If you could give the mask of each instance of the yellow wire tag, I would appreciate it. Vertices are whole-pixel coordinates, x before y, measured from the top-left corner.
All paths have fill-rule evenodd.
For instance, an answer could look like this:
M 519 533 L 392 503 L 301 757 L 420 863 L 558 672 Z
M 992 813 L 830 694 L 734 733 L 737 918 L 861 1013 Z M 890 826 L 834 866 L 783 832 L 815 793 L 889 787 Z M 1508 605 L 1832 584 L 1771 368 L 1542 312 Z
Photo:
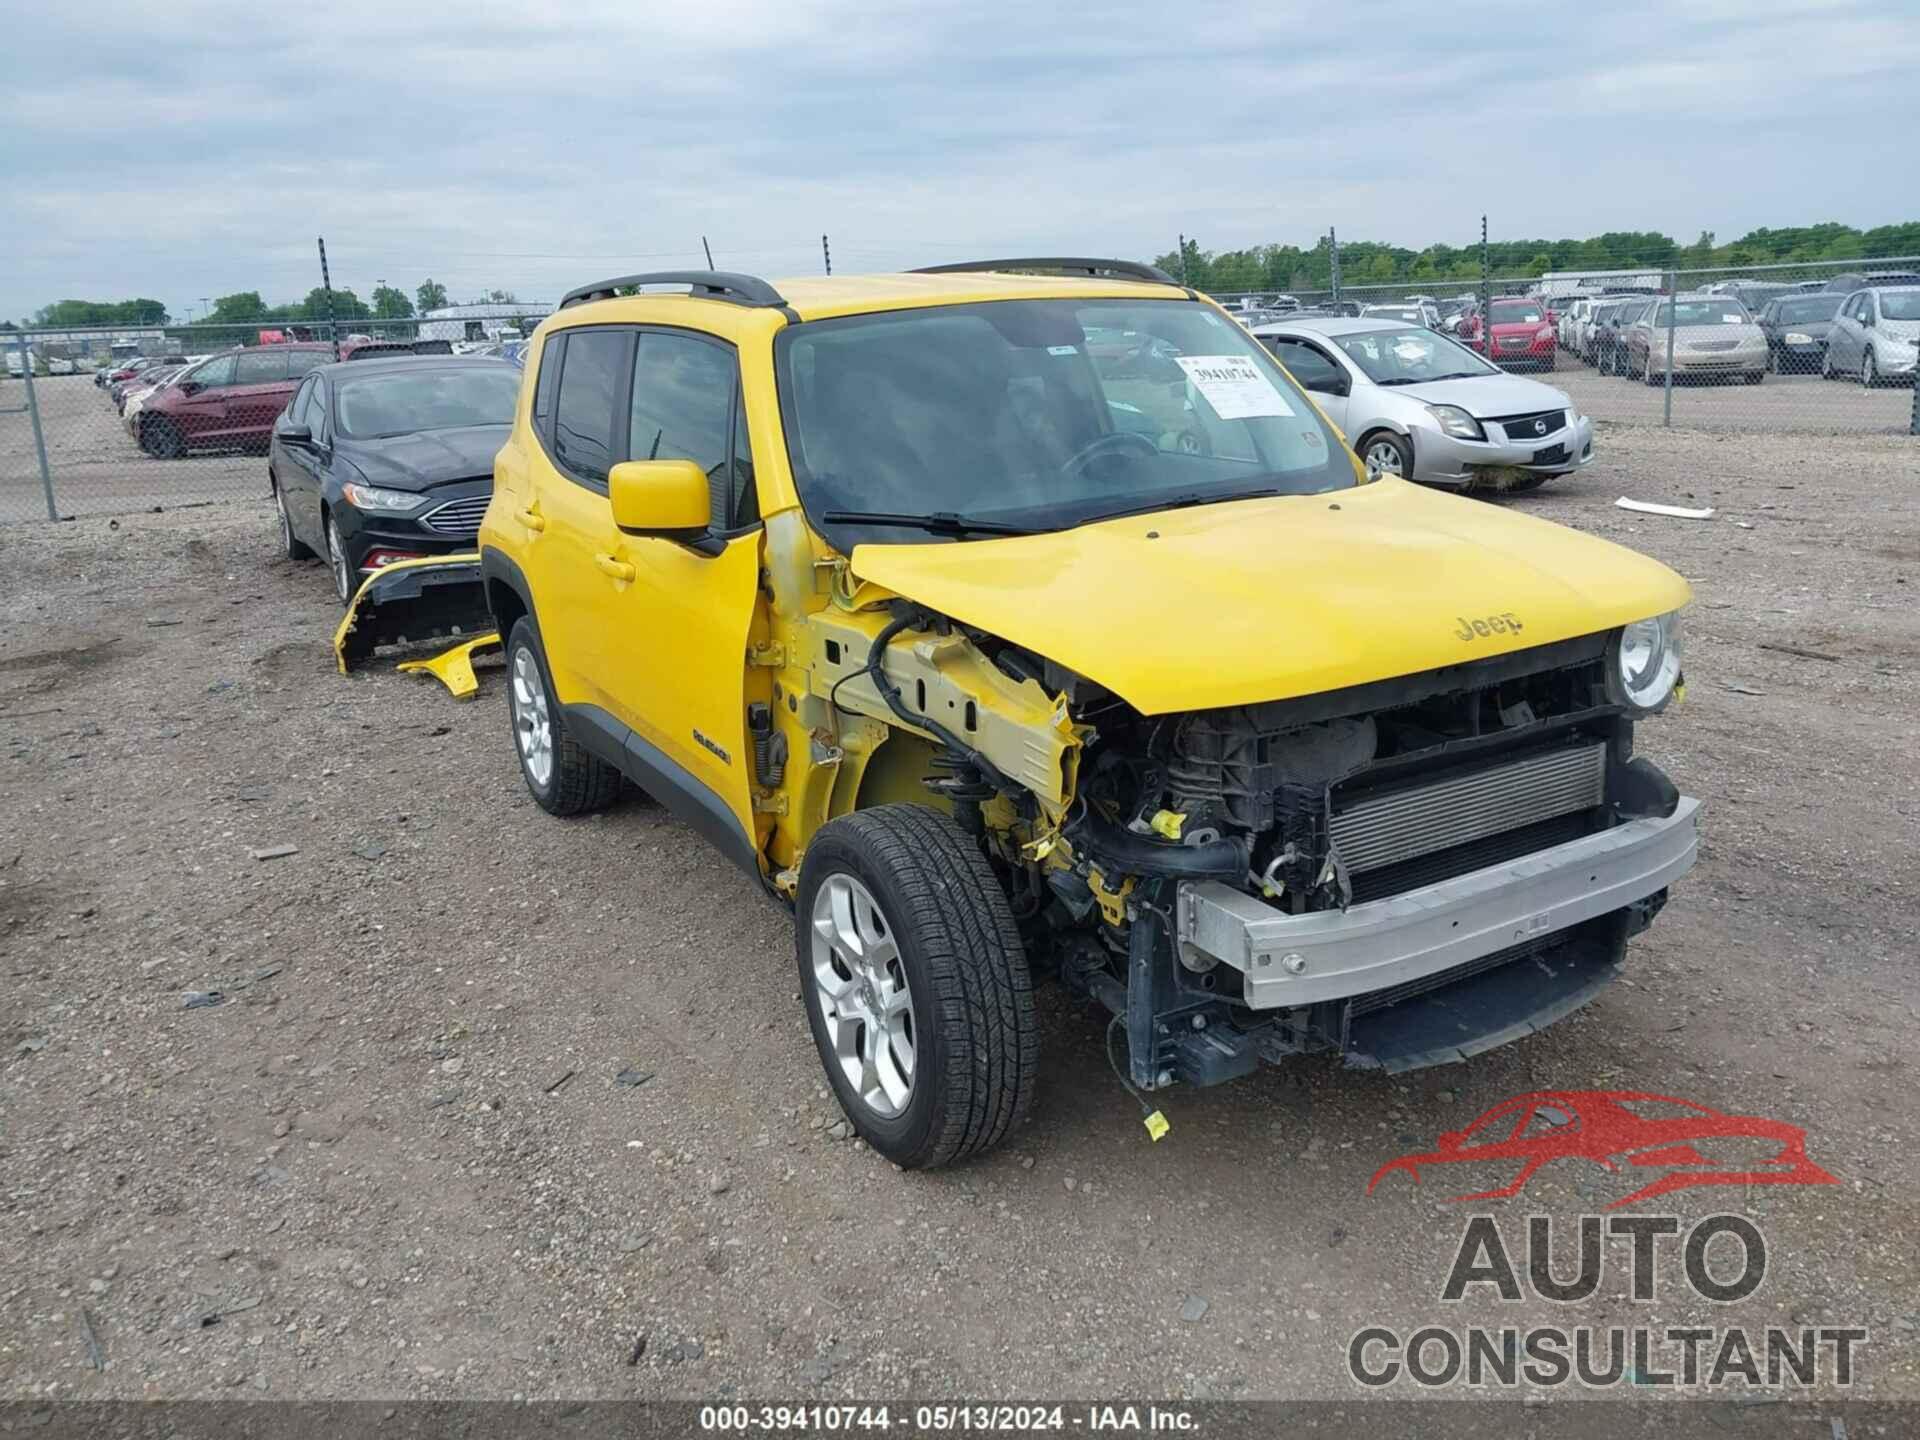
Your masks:
M 1153 1141 L 1157 1142 L 1165 1137 L 1170 1131 L 1170 1124 L 1161 1111 L 1156 1110 L 1143 1118 L 1143 1123 Z

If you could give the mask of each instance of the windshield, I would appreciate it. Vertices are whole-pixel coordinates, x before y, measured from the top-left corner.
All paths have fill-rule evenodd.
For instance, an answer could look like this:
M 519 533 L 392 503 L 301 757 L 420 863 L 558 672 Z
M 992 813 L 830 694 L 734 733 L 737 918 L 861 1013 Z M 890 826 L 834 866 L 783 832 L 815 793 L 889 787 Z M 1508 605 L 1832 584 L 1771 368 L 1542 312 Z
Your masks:
M 1369 305 L 1361 312 L 1365 317 L 1397 320 L 1408 323 L 1420 323 L 1423 317 L 1420 308 L 1412 305 L 1402 306 L 1389 306 Z
M 1502 373 L 1466 348 L 1437 333 L 1427 330 L 1378 330 L 1332 336 L 1333 341 L 1377 385 L 1398 385 Z
M 1664 328 L 1671 323 L 1678 328 L 1752 324 L 1751 317 L 1738 299 L 1722 296 L 1660 304 L 1647 322 L 1656 328 Z M 1669 320 L 1670 310 L 1675 318 Z
M 508 370 L 476 366 L 471 368 L 414 370 L 346 380 L 339 385 L 338 430 L 344 437 L 366 439 L 428 430 L 511 424 L 518 396 L 519 374 Z
M 1909 321 L 1920 319 L 1920 291 L 1880 293 L 1880 312 L 1883 319 L 1898 321 Z
M 1836 314 L 1839 302 L 1838 297 L 1826 296 L 1806 297 L 1779 301 L 1776 314 L 1778 320 L 1783 323 L 1802 323 L 1832 320 Z
M 1531 302 L 1495 302 L 1492 307 L 1492 321 L 1495 325 L 1516 324 L 1538 324 L 1545 320 L 1544 310 L 1538 305 Z
M 790 460 L 809 517 L 837 547 L 872 541 L 920 541 L 924 534 L 1065 528 L 1116 514 L 1219 501 L 1250 493 L 1309 494 L 1353 486 L 1359 477 L 1348 450 L 1256 340 L 1212 308 L 1187 301 L 1007 300 L 852 316 L 785 327 L 776 340 L 776 364 Z

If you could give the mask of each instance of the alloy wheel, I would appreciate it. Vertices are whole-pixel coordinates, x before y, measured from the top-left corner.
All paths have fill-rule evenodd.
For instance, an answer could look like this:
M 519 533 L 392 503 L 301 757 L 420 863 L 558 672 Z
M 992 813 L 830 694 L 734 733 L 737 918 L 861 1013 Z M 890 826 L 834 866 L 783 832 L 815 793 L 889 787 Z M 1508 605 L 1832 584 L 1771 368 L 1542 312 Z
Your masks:
M 911 1099 L 917 1055 L 910 990 L 899 945 L 872 892 L 858 879 L 843 872 L 829 875 L 816 891 L 811 916 L 811 969 L 826 1035 L 843 1077 L 865 1106 L 881 1117 L 891 1119 L 903 1113 Z
M 524 768 L 537 788 L 544 791 L 551 782 L 554 768 L 553 741 L 549 702 L 538 662 L 531 650 L 523 646 L 515 651 L 511 667 L 510 704 L 516 742 Z
M 335 520 L 329 518 L 327 526 L 327 539 L 329 563 L 332 571 L 337 593 L 343 604 L 350 603 L 354 592 L 353 577 Z
M 1863 353 L 1860 376 L 1863 389 L 1874 389 L 1878 382 L 1872 348 L 1868 347 Z
M 1379 440 L 1368 447 L 1363 457 L 1368 468 L 1405 478 L 1404 462 L 1398 447 L 1385 440 Z

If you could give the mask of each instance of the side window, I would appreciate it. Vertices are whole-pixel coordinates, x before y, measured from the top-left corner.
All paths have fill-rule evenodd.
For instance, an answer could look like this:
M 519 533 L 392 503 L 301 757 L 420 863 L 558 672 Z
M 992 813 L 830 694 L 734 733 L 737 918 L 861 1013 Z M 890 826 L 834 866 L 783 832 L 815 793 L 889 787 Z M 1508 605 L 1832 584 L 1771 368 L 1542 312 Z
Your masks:
M 233 356 L 228 355 L 214 358 L 197 367 L 187 378 L 207 389 L 224 387 L 232 384 L 235 361 Z
M 1274 341 L 1274 352 L 1281 362 L 1306 389 L 1330 393 L 1339 389 L 1345 373 L 1330 359 L 1310 344 L 1297 340 L 1281 338 Z
M 733 451 L 732 464 L 733 488 L 729 529 L 754 526 L 760 521 L 754 472 L 742 386 L 735 384 L 736 398 L 733 429 Z
M 634 365 L 627 452 L 631 459 L 689 459 L 699 465 L 709 479 L 711 525 L 718 530 L 732 529 L 738 488 L 730 461 L 735 420 L 735 360 L 732 353 L 718 344 L 680 334 L 649 331 L 639 336 Z
M 236 359 L 234 381 L 238 385 L 263 384 L 286 380 L 288 376 L 288 352 L 277 347 L 243 351 Z
M 566 337 L 562 334 L 548 338 L 536 359 L 536 384 L 532 414 L 534 429 L 545 444 L 552 446 L 551 421 L 554 397 L 560 372 Z
M 320 366 L 332 362 L 332 354 L 323 350 L 298 350 L 288 352 L 289 370 L 290 376 L 296 378 L 306 375 Z
M 307 424 L 306 411 L 317 383 L 309 377 L 301 385 L 285 412 L 287 425 L 298 426 Z
M 1852 307 L 1854 318 L 1864 322 L 1870 316 L 1870 297 L 1864 292 L 1857 297 Z
M 315 439 L 324 439 L 330 432 L 329 397 L 324 384 L 316 377 L 311 383 L 305 422 Z
M 554 404 L 553 451 L 560 464 L 578 478 L 603 485 L 612 463 L 614 414 L 631 336 L 627 331 L 582 330 L 569 334 Z

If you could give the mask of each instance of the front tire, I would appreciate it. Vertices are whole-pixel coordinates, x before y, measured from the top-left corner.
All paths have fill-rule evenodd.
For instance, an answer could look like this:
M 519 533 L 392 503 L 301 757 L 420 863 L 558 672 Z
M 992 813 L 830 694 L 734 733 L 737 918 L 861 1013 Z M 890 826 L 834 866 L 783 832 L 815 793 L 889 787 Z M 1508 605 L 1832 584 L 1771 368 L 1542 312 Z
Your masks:
M 806 850 L 796 900 L 796 954 L 810 1026 L 831 1085 L 858 1133 L 876 1152 L 904 1168 L 934 1168 L 980 1153 L 1001 1142 L 1028 1112 L 1036 1082 L 1039 1040 L 1028 964 L 1008 900 L 979 846 L 949 817 L 921 806 L 889 805 L 845 815 L 821 827 Z
M 356 575 L 348 556 L 335 517 L 327 515 L 325 521 L 325 534 L 327 550 L 327 560 L 338 599 L 343 606 L 350 605 L 356 590 Z
M 619 796 L 622 774 L 580 746 L 570 733 L 554 692 L 537 629 L 530 617 L 522 615 L 509 633 L 506 658 L 509 683 L 509 715 L 521 771 L 532 797 L 546 812 L 563 818 L 605 808 Z
M 1878 386 L 1879 381 L 1872 349 L 1868 347 L 1863 353 L 1860 372 L 1860 380 L 1863 389 L 1872 390 Z
M 1383 430 L 1373 432 L 1362 438 L 1356 450 L 1368 467 L 1406 479 L 1413 479 L 1414 461 L 1412 447 L 1406 439 L 1393 432 Z
M 184 440 L 176 426 L 171 422 L 162 417 L 143 417 L 140 427 L 140 447 L 153 457 L 161 459 L 175 459 L 183 457 L 187 451 Z
M 283 493 L 275 477 L 270 470 L 269 479 L 279 527 L 281 549 L 285 558 L 291 561 L 302 561 L 314 558 L 312 549 L 295 537 Z

